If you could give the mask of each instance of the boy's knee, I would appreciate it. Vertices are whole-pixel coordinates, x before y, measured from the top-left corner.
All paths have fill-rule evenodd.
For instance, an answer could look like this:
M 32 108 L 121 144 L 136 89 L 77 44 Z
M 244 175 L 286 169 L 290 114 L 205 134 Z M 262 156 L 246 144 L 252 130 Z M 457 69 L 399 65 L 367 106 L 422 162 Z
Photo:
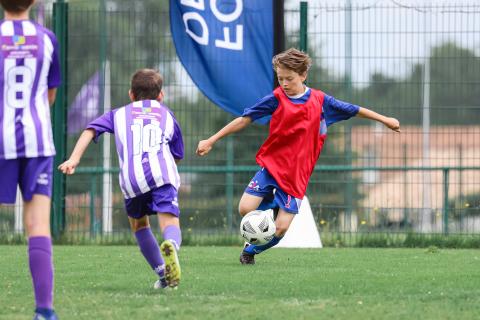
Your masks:
M 238 207 L 239 214 L 243 217 L 244 216 L 248 213 L 254 210 L 252 209 L 247 205 L 240 203 Z
M 276 230 L 275 234 L 278 236 L 284 236 L 288 229 L 288 226 L 280 225 L 278 226 L 276 226 Z
M 129 218 L 130 222 L 130 225 L 133 232 L 136 232 L 142 229 L 150 227 L 149 222 L 147 217 L 146 216 L 139 219 L 131 218 Z
M 263 199 L 263 198 L 258 196 L 247 194 L 249 193 L 244 193 L 241 198 L 238 207 L 239 213 L 241 216 L 245 216 L 248 213 L 257 209 Z
M 49 224 L 40 223 L 36 223 L 36 222 L 32 220 L 26 219 L 24 223 L 25 225 L 25 229 L 28 236 L 28 237 L 41 236 L 50 236 L 50 228 Z
M 171 226 L 175 226 L 179 228 L 180 228 L 180 222 L 178 217 L 173 214 L 169 213 L 158 213 L 160 229 L 163 232 L 167 227 Z
M 281 221 L 277 220 L 276 222 L 275 220 L 276 230 L 275 234 L 278 236 L 284 236 L 287 231 L 288 230 L 290 225 L 289 221 Z

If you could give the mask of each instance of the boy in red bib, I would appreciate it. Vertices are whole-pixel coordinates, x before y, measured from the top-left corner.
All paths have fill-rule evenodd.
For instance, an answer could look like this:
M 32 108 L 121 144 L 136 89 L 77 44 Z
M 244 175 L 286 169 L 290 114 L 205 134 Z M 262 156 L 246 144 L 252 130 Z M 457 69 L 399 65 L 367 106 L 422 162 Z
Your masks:
M 239 260 L 243 264 L 255 264 L 254 255 L 262 252 L 278 244 L 288 229 L 299 208 L 315 165 L 323 146 L 329 125 L 356 116 L 378 121 L 394 131 L 400 132 L 400 125 L 397 119 L 384 116 L 368 109 L 338 100 L 318 90 L 310 88 L 304 85 L 311 62 L 310 56 L 303 52 L 292 48 L 275 56 L 272 61 L 280 86 L 253 106 L 245 110 L 243 115 L 234 120 L 208 139 L 200 141 L 196 153 L 201 156 L 206 155 L 217 141 L 230 134 L 242 130 L 253 121 L 266 116 L 271 116 L 269 134 L 256 156 L 256 161 L 261 167 L 247 187 L 239 203 L 239 213 L 243 216 L 256 209 L 266 209 L 273 204 L 280 209 L 275 220 L 276 234 L 270 242 L 264 245 L 247 245 L 243 250 Z

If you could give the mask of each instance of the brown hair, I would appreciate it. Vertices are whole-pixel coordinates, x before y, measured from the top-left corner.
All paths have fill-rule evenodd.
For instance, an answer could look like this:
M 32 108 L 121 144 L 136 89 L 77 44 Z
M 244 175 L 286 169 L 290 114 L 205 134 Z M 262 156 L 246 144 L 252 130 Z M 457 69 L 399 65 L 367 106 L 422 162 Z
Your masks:
M 15 13 L 20 13 L 25 11 L 29 9 L 32 4 L 33 4 L 34 0 L 0 0 L 0 4 L 5 11 Z
M 163 83 L 163 79 L 159 72 L 155 70 L 151 69 L 139 69 L 133 74 L 131 81 L 131 91 L 136 101 L 137 100 L 156 100 L 161 91 Z
M 301 75 L 305 74 L 311 66 L 312 61 L 308 54 L 295 48 L 291 48 L 274 56 L 272 60 L 273 69 L 276 71 L 278 67 L 285 68 L 293 71 Z

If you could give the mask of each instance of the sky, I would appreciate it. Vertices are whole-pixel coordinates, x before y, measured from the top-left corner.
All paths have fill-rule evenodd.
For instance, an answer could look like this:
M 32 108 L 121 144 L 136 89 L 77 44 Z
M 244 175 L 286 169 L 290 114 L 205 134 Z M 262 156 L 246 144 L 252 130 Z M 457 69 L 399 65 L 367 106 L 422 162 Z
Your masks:
M 349 70 L 354 87 L 366 87 L 372 74 L 379 73 L 396 78 L 408 77 L 414 65 L 423 64 L 430 53 L 431 48 L 449 42 L 470 50 L 480 56 L 480 0 L 439 0 L 435 1 L 415 0 L 351 0 L 351 38 L 346 37 L 347 6 L 348 0 L 308 0 L 308 20 L 309 48 L 315 51 L 314 63 L 320 63 L 336 76 L 342 76 Z M 285 26 L 287 33 L 299 29 L 299 12 L 300 0 L 285 0 Z M 195 88 L 182 66 L 179 63 L 176 74 L 177 82 L 191 83 L 186 92 L 180 93 L 177 86 L 165 89 L 195 100 L 197 96 L 190 94 Z M 351 40 L 351 51 L 346 50 L 347 40 Z

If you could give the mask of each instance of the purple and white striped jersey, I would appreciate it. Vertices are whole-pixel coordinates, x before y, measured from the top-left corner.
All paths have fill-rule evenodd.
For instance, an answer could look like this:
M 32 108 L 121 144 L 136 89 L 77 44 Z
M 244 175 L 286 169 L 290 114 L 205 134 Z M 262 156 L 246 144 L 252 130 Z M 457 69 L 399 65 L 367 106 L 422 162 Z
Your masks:
M 86 129 L 94 129 L 96 133 L 94 141 L 97 142 L 100 135 L 105 132 L 115 134 L 116 149 L 118 154 L 120 170 L 119 179 L 121 189 L 126 199 L 132 198 L 148 192 L 154 188 L 171 183 L 178 191 L 180 180 L 175 159 L 182 159 L 184 155 L 183 139 L 180 127 L 172 112 L 165 105 L 153 100 L 135 101 L 128 105 L 106 113 L 89 124 Z
M 51 156 L 55 155 L 48 98 L 48 89 L 55 88 L 60 85 L 60 73 L 58 57 L 58 45 L 55 35 L 49 30 L 31 20 L 1 20 L 0 25 L 0 159 L 9 159 Z

